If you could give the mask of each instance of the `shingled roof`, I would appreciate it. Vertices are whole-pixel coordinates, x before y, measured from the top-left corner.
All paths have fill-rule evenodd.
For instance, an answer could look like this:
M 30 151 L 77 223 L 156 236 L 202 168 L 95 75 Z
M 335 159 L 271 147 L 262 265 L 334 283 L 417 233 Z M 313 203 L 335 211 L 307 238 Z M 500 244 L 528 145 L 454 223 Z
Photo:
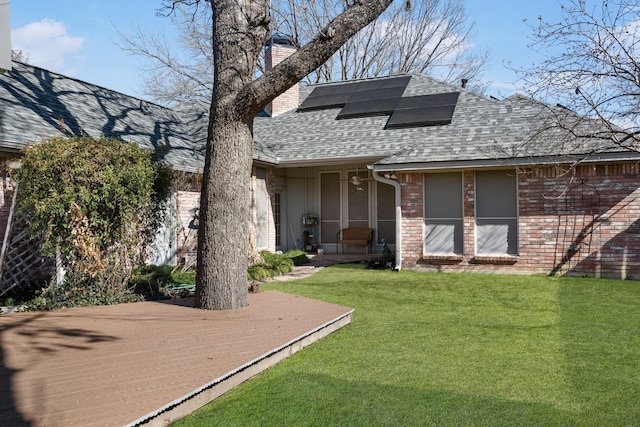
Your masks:
M 436 169 L 458 167 L 480 167 L 554 163 L 583 159 L 586 155 L 598 160 L 609 159 L 638 158 L 637 152 L 623 150 L 605 141 L 591 138 L 576 138 L 566 132 L 551 128 L 541 133 L 541 124 L 561 114 L 565 120 L 573 120 L 584 125 L 574 113 L 560 107 L 551 106 L 517 95 L 501 100 L 484 96 L 421 74 L 412 74 L 402 97 L 405 98 L 428 94 L 444 94 L 459 92 L 451 122 L 443 125 L 388 128 L 389 114 L 339 119 L 342 106 L 304 111 L 293 111 L 274 118 L 260 118 L 255 121 L 254 128 L 262 143 L 276 153 L 281 166 L 321 164 L 352 159 L 369 159 L 376 169 L 385 170 Z M 350 83 L 332 83 L 336 88 Z
M 368 109 L 366 102 L 357 105 L 374 114 L 349 115 L 342 112 L 344 104 L 299 109 L 273 117 L 261 113 L 254 121 L 254 160 L 282 167 L 290 167 L 359 161 L 369 163 L 379 170 L 411 170 L 539 164 L 574 160 L 588 155 L 599 160 L 637 158 L 638 154 L 592 139 L 578 139 L 557 131 L 538 134 L 536 143 L 530 144 L 545 117 L 562 113 L 569 121 L 577 115 L 518 95 L 502 100 L 486 97 L 422 74 L 409 75 L 309 86 L 301 90 L 303 102 L 316 87 L 327 93 L 344 93 L 363 83 L 362 87 L 380 87 L 393 80 L 404 85 L 401 91 L 394 89 L 391 102 L 384 102 L 385 109 Z M 171 109 L 36 67 L 14 62 L 12 71 L 0 76 L 0 150 L 16 151 L 25 145 L 38 142 L 45 137 L 67 134 L 106 135 L 137 143 L 148 150 L 162 145 L 168 148 L 165 160 L 176 169 L 197 172 L 202 171 L 208 124 L 208 105 L 194 102 Z M 425 95 L 447 94 L 443 98 L 454 99 L 453 115 L 446 120 L 430 125 L 412 123 L 408 126 L 389 126 L 390 116 L 399 105 L 422 101 Z M 357 95 L 376 99 L 375 90 L 367 90 Z
M 152 150 L 162 145 L 168 148 L 165 160 L 175 169 L 189 171 L 198 171 L 202 170 L 204 141 L 193 138 L 200 135 L 199 124 L 201 119 L 207 126 L 206 108 L 203 113 L 186 114 L 104 88 L 42 69 L 13 61 L 13 69 L 0 76 L 0 149 L 7 151 L 17 151 L 26 145 L 39 142 L 48 137 L 74 134 L 80 135 L 116 137 L 137 144 L 146 149 Z

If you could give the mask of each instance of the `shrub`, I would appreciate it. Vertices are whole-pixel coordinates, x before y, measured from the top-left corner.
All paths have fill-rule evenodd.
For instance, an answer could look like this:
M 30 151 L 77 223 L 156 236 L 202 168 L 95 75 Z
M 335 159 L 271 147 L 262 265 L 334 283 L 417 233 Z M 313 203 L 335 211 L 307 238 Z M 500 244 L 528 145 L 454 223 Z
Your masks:
M 139 146 L 114 139 L 79 137 L 64 138 L 58 137 L 24 148 L 21 166 L 17 173 L 19 210 L 26 214 L 30 231 L 34 237 L 43 239 L 41 250 L 44 256 L 59 254 L 66 272 L 65 283 L 60 289 L 49 289 L 41 295 L 46 301 L 70 298 L 69 305 L 79 305 L 129 300 L 128 284 L 133 268 L 141 263 L 146 254 L 141 248 L 147 247 L 164 218 L 165 204 L 171 188 L 172 174 L 168 167 L 154 161 L 154 154 L 142 150 Z
M 249 267 L 248 272 L 248 279 L 261 281 L 272 277 L 288 273 L 292 271 L 294 265 L 301 265 L 309 261 L 306 253 L 299 251 L 293 251 L 282 254 L 275 254 L 268 251 L 262 251 L 260 254 L 266 263 L 262 264 L 258 264 Z
M 132 288 L 137 295 L 147 300 L 151 300 L 171 298 L 188 296 L 191 292 L 187 289 L 175 289 L 171 286 L 177 284 L 195 285 L 195 271 L 191 270 L 183 271 L 176 271 L 174 267 L 168 266 L 160 266 L 149 265 L 139 267 L 135 269 L 131 281 Z

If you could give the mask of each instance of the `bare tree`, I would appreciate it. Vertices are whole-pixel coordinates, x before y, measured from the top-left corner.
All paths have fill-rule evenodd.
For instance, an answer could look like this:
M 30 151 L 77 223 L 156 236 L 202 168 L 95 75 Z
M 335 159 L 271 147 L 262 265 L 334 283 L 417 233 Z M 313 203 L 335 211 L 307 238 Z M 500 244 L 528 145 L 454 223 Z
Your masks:
M 474 29 L 460 0 L 420 0 L 412 2 L 412 14 L 404 13 L 406 4 L 400 3 L 393 5 L 378 19 L 365 28 L 343 45 L 335 55 L 307 78 L 309 82 L 315 83 L 339 80 L 346 80 L 415 72 L 427 72 L 451 82 L 459 82 L 463 77 L 477 86 L 486 61 L 486 55 L 475 55 L 471 53 L 470 44 Z M 344 2 L 336 0 L 273 0 L 273 12 L 278 31 L 292 36 L 301 45 L 319 31 L 327 21 Z
M 11 60 L 26 63 L 28 63 L 29 59 L 27 53 L 22 50 L 17 50 L 11 49 Z
M 448 81 L 458 83 L 463 77 L 470 82 L 469 87 L 483 91 L 480 75 L 484 70 L 487 54 L 473 55 L 470 44 L 474 29 L 460 0 L 415 0 L 409 3 L 403 1 L 392 6 L 381 17 L 362 30 L 324 64 L 305 78 L 306 82 L 313 83 L 415 72 L 426 72 Z M 143 75 L 142 91 L 157 102 L 172 104 L 197 99 L 208 103 L 211 95 L 214 58 L 212 54 L 211 11 L 201 7 L 196 10 L 183 3 L 172 4 L 169 17 L 179 30 L 178 50 L 160 34 L 153 35 L 138 26 L 131 35 L 119 30 L 121 40 L 120 47 L 130 53 L 147 59 Z M 307 43 L 333 18 L 343 10 L 346 0 L 272 0 L 270 14 L 272 31 L 292 35 L 299 45 Z M 261 55 L 256 72 L 259 76 L 264 70 Z M 406 13 L 407 3 L 413 7 L 411 13 Z M 158 13 L 167 13 L 165 8 Z
M 381 14 L 394 0 L 357 0 L 350 4 L 315 36 L 295 53 L 258 78 L 254 80 L 259 54 L 270 36 L 269 19 L 269 0 L 214 0 L 207 2 L 211 5 L 214 67 L 214 88 L 211 102 L 198 234 L 198 260 L 196 286 L 196 306 L 205 309 L 234 309 L 248 305 L 247 278 L 247 220 L 250 211 L 249 201 L 253 143 L 252 129 L 254 116 L 271 101 L 307 75 L 327 60 L 351 37 Z M 202 5 L 200 0 L 182 0 L 181 2 Z M 166 1 L 167 8 L 181 1 Z
M 213 40 L 211 24 L 211 10 L 206 7 L 197 7 L 197 3 L 187 2 L 172 2 L 171 6 L 158 10 L 158 14 L 167 16 L 178 29 L 178 39 L 169 41 L 164 34 L 151 34 L 139 26 L 133 28 L 133 34 L 128 34 L 116 28 L 121 38 L 119 47 L 130 54 L 140 56 L 147 60 L 142 73 L 144 80 L 141 88 L 144 93 L 155 101 L 169 105 L 196 100 L 209 103 L 213 87 Z
M 637 0 L 623 0 L 600 2 L 593 2 L 585 0 L 568 0 L 568 6 L 562 6 L 562 20 L 557 23 L 549 23 L 540 18 L 538 22 L 531 25 L 533 32 L 532 48 L 544 58 L 539 64 L 527 69 L 516 69 L 529 95 L 533 98 L 546 101 L 550 105 L 567 107 L 554 110 L 555 122 L 546 124 L 562 131 L 573 137 L 584 138 L 597 138 L 605 146 L 614 146 L 621 149 L 638 151 L 640 132 L 640 10 Z

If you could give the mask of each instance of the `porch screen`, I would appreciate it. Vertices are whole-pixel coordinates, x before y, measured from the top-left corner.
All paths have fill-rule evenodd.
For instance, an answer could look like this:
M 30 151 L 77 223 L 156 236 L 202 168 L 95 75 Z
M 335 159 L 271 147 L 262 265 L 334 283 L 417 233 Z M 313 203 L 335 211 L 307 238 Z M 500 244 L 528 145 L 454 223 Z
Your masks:
M 321 189 L 320 192 L 321 199 L 320 226 L 320 231 L 321 243 L 336 243 L 336 235 L 340 229 L 340 210 L 341 212 L 340 197 L 340 172 L 332 172 L 330 173 L 321 173 L 320 178 Z
M 362 181 L 357 185 L 352 182 L 347 183 L 349 191 L 348 196 L 348 227 L 370 227 L 369 222 L 369 190 L 368 171 L 350 171 L 348 174 L 350 178 L 356 174 Z
M 381 182 L 377 182 L 377 227 L 376 231 L 378 244 L 382 244 L 382 239 L 389 244 L 395 244 L 396 240 L 395 223 L 396 225 L 395 210 L 395 190 L 393 186 Z
M 517 183 L 515 170 L 501 171 L 476 171 L 476 252 L 480 255 L 518 255 L 517 195 Z
M 267 171 L 263 168 L 256 168 L 255 208 L 256 210 L 256 247 L 261 248 L 268 248 L 268 221 L 269 197 L 267 187 Z
M 462 186 L 462 173 L 453 173 L 437 173 L 424 175 L 424 219 L 425 225 L 423 250 L 425 254 L 440 255 L 463 254 L 463 209 Z

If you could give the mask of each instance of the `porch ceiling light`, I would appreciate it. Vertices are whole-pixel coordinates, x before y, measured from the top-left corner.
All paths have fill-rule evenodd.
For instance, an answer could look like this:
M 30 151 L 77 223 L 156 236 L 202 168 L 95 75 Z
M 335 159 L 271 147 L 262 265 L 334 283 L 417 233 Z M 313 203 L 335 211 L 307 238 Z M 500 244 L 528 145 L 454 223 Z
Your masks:
M 353 175 L 351 178 L 351 183 L 356 186 L 358 186 L 362 184 L 362 178 L 356 175 Z
M 382 176 L 387 179 L 391 179 L 395 180 L 397 177 L 395 173 L 395 172 L 391 171 L 393 172 L 387 172 Z

